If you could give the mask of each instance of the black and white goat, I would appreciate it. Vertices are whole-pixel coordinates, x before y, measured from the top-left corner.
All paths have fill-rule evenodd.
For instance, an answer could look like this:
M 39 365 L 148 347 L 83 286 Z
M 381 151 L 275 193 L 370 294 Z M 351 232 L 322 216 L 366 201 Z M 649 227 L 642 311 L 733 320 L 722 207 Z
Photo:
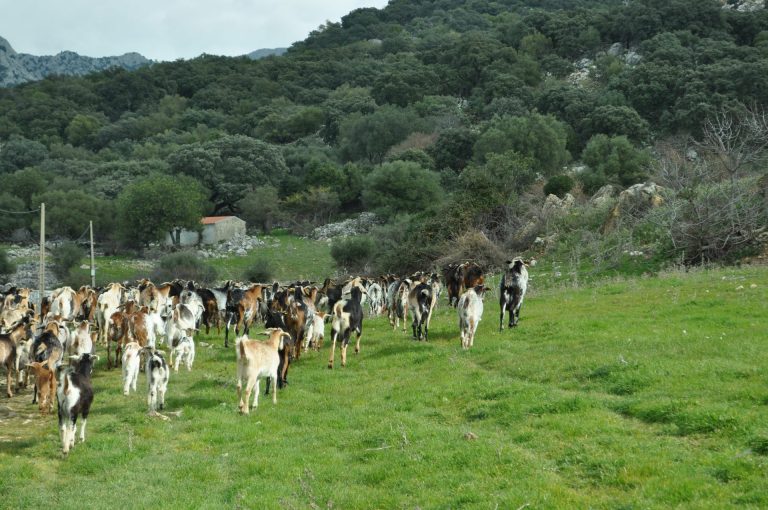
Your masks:
M 74 368 L 68 367 L 61 372 L 57 392 L 59 426 L 63 453 L 67 454 L 70 448 L 74 447 L 76 423 L 78 416 L 82 417 L 80 429 L 80 441 L 85 442 L 85 432 L 87 420 L 93 399 L 93 390 L 91 382 L 91 376 L 94 363 L 98 360 L 98 356 L 86 353 L 76 356 L 69 357 L 74 363 Z
M 419 283 L 412 287 L 408 296 L 408 306 L 412 315 L 412 321 L 413 337 L 418 340 L 422 340 L 422 330 L 424 341 L 428 340 L 428 331 L 431 318 L 432 312 L 436 303 L 437 293 L 435 285 L 426 282 Z
M 527 289 L 528 277 L 527 264 L 519 256 L 510 261 L 506 262 L 507 266 L 501 279 L 499 296 L 500 304 L 500 323 L 499 327 L 500 331 L 504 329 L 504 317 L 505 311 L 509 313 L 509 327 L 514 327 L 518 325 L 520 312 Z
M 361 305 L 362 292 L 360 288 L 355 286 L 350 289 L 350 299 L 336 302 L 333 307 L 332 314 L 332 346 L 328 365 L 328 369 L 332 369 L 334 364 L 334 356 L 337 339 L 341 341 L 341 345 L 342 367 L 346 366 L 346 352 L 352 330 L 356 332 L 356 339 L 355 354 L 359 353 L 360 349 L 360 340 L 362 332 L 363 315 L 362 304 Z
M 145 368 L 148 384 L 148 397 L 147 401 L 150 414 L 156 414 L 158 407 L 161 411 L 164 407 L 164 401 L 170 374 L 170 368 L 164 357 L 164 353 L 151 347 L 144 348 L 147 357 Z

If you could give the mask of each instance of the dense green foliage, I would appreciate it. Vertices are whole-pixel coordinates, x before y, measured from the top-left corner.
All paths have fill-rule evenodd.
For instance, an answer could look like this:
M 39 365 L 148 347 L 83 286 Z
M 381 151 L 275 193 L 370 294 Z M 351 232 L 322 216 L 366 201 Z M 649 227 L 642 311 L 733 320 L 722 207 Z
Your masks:
M 86 253 L 84 248 L 76 243 L 72 242 L 66 242 L 50 250 L 53 263 L 53 269 L 54 273 L 60 280 L 67 281 L 72 271 L 80 265 L 81 260 L 85 257 Z
M 204 285 L 210 285 L 216 281 L 218 273 L 215 267 L 200 260 L 195 253 L 182 251 L 164 256 L 159 261 L 151 277 L 152 281 L 170 281 L 176 278 L 180 278 L 184 280 L 191 280 L 199 282 Z
M 362 8 L 320 27 L 281 56 L 257 59 L 204 56 L 189 61 L 163 62 L 132 72 L 117 69 L 80 78 L 55 77 L 0 91 L 0 169 L 4 182 L 0 203 L 4 210 L 33 209 L 42 201 L 51 204 L 51 235 L 75 238 L 92 218 L 98 240 L 122 239 L 130 247 L 158 240 L 174 224 L 142 224 L 148 215 L 132 186 L 159 175 L 192 178 L 204 189 L 204 204 L 193 206 L 197 213 L 238 214 L 263 231 L 282 225 L 304 234 L 318 224 L 367 209 L 377 210 L 390 222 L 404 212 L 397 228 L 439 245 L 468 230 L 480 229 L 504 249 L 523 249 L 541 230 L 514 237 L 526 223 L 537 222 L 534 197 L 541 197 L 539 182 L 568 171 L 567 164 L 585 166 L 577 175 L 581 190 L 589 194 L 608 182 L 625 187 L 647 179 L 663 180 L 650 147 L 678 140 L 703 141 L 707 123 L 721 113 L 763 108 L 768 100 L 768 11 L 738 12 L 715 0 L 634 1 L 602 0 L 496 0 L 416 2 L 393 0 L 384 9 Z M 0 235 L 6 238 L 17 228 L 36 229 L 32 216 L 10 220 L 0 227 Z M 705 150 L 701 154 L 713 170 L 724 155 Z M 755 160 L 747 170 L 753 176 L 766 172 Z M 422 250 L 422 265 L 435 260 Z M 138 217 L 139 228 L 133 228 L 129 217 Z M 685 249 L 674 248 L 669 255 L 679 256 Z
M 268 283 L 272 281 L 274 277 L 274 273 L 270 261 L 266 258 L 258 258 L 247 268 L 242 276 L 245 281 L 256 283 Z
M 348 272 L 363 272 L 370 269 L 368 266 L 372 260 L 376 247 L 373 239 L 368 236 L 353 236 L 355 237 L 339 238 L 334 240 L 331 246 L 331 254 L 337 266 Z
M 15 265 L 9 259 L 8 255 L 6 251 L 0 248 L 0 275 L 8 275 L 12 274 L 15 270 Z

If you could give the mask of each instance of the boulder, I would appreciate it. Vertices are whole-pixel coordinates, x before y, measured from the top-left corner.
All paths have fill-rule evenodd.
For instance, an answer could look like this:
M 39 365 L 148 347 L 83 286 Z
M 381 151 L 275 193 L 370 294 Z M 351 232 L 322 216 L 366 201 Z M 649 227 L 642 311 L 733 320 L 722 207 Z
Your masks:
M 591 197 L 589 201 L 590 205 L 597 207 L 601 207 L 607 203 L 612 203 L 616 197 L 619 193 L 619 189 L 616 186 L 609 184 L 603 186 Z
M 542 207 L 542 215 L 548 218 L 554 216 L 562 215 L 572 208 L 575 203 L 575 198 L 570 193 L 566 193 L 565 197 L 561 199 L 553 194 L 548 194 Z
M 620 193 L 616 204 L 610 212 L 604 224 L 602 229 L 604 233 L 614 230 L 622 218 L 629 214 L 635 214 L 653 208 L 660 206 L 664 201 L 662 194 L 664 190 L 664 188 L 652 182 L 648 182 L 633 185 Z

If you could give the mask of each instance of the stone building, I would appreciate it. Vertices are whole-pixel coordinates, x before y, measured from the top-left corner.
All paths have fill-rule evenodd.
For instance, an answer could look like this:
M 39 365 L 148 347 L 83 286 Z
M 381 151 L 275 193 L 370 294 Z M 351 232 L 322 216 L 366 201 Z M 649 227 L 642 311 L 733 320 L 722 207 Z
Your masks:
M 210 216 L 201 218 L 202 230 L 199 232 L 183 229 L 175 233 L 178 237 L 180 246 L 193 246 L 199 243 L 205 245 L 211 245 L 232 239 L 233 237 L 246 235 L 246 222 L 235 216 Z M 172 246 L 173 242 L 170 235 L 166 235 L 166 244 Z

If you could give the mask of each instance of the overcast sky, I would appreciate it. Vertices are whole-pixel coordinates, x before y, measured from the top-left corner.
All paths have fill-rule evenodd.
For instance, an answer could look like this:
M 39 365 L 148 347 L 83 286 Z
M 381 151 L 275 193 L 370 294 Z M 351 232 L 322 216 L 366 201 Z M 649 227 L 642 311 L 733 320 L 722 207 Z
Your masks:
M 169 60 L 193 58 L 203 53 L 236 56 L 262 48 L 285 47 L 306 37 L 309 32 L 328 20 L 338 22 L 343 15 L 358 7 L 384 7 L 388 0 L 0 0 L 0 36 L 6 39 L 17 52 L 38 55 L 52 55 L 67 49 L 91 57 L 112 56 L 134 51 L 154 60 Z

